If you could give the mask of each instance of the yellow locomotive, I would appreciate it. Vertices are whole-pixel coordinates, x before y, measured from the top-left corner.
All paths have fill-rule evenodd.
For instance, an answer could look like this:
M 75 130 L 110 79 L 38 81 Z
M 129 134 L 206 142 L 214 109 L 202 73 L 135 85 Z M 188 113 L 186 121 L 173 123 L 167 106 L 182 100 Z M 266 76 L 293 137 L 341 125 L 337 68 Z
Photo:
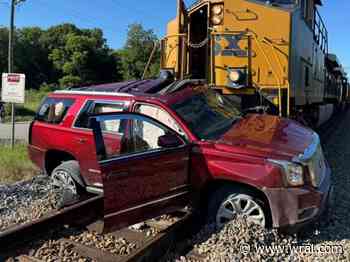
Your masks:
M 328 33 L 324 23 L 317 9 L 317 5 L 322 5 L 321 0 L 203 0 L 194 2 L 188 9 L 182 0 L 178 0 L 177 17 L 168 23 L 166 36 L 161 43 L 161 69 L 172 71 L 176 79 L 206 79 L 211 86 L 228 95 L 239 95 L 243 109 L 252 108 L 269 108 L 269 112 L 283 116 L 306 119 L 314 125 L 319 125 L 328 119 L 336 107 L 343 107 L 349 96 L 348 83 L 346 75 L 337 58 L 333 55 L 328 54 Z

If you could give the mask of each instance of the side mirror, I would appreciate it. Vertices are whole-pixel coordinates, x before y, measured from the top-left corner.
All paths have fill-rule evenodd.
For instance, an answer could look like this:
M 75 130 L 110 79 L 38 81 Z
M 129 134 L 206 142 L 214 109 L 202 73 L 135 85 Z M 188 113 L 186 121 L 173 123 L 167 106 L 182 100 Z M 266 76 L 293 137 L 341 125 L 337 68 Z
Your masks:
M 183 142 L 177 135 L 173 134 L 165 134 L 167 135 L 160 136 L 158 139 L 158 146 L 164 148 L 169 148 L 181 146 L 183 143 Z

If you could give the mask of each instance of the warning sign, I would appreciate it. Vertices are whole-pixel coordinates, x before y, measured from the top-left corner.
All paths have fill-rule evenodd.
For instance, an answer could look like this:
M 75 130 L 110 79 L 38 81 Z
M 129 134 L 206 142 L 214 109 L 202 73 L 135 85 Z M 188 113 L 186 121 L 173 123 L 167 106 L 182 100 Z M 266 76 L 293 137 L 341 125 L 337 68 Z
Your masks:
M 7 73 L 3 73 L 2 76 L 2 84 L 1 101 L 8 103 L 14 103 L 23 104 L 25 101 L 25 75 L 23 74 L 17 74 L 13 73 L 9 74 Z

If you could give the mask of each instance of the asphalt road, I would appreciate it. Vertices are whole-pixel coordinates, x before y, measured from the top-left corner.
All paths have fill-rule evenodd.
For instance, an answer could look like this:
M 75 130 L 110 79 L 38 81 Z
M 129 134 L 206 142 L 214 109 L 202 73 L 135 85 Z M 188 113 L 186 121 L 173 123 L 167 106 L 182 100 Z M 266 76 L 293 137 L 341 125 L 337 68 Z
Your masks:
M 28 137 L 29 127 L 30 123 L 26 123 L 16 123 L 15 130 L 15 136 L 16 140 L 28 141 Z M 11 124 L 0 124 L 0 140 L 10 140 L 11 138 Z

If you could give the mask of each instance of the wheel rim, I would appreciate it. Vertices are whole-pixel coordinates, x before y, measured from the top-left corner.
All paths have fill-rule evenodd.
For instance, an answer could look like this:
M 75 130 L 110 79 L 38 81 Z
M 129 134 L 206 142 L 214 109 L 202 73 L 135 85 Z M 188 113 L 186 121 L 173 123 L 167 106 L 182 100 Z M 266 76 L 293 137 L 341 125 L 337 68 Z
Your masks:
M 77 195 L 77 189 L 76 185 L 74 181 L 67 171 L 62 170 L 58 170 L 53 173 L 52 178 L 54 182 L 54 185 L 58 187 L 61 187 L 70 191 L 75 195 Z
M 217 213 L 216 220 L 217 226 L 221 228 L 228 222 L 233 220 L 237 215 L 243 215 L 248 221 L 261 226 L 261 227 L 265 227 L 266 224 L 265 219 L 265 215 L 263 210 L 260 205 L 256 202 L 250 197 L 245 195 L 231 195 L 225 200 L 219 208 Z

